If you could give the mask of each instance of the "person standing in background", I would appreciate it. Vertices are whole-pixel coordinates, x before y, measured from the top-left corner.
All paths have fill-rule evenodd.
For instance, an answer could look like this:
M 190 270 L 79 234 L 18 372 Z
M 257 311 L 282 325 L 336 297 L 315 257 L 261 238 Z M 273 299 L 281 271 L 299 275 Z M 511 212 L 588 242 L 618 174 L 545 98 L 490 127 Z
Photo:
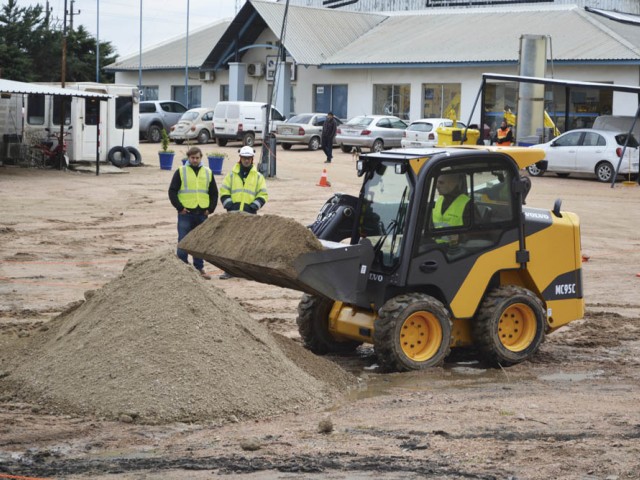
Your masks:
M 321 140 L 322 144 L 322 148 L 326 156 L 326 160 L 325 163 L 331 163 L 333 155 L 332 154 L 334 140 L 337 132 L 337 123 L 332 112 L 329 112 L 326 118 L 322 128 Z

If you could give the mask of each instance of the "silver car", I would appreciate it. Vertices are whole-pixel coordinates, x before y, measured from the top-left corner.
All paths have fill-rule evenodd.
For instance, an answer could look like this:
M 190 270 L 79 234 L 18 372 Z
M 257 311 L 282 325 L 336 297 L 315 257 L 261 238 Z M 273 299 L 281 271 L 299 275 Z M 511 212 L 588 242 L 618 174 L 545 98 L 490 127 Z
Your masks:
M 568 177 L 571 173 L 595 175 L 599 182 L 611 182 L 616 169 L 620 163 L 619 174 L 637 176 L 639 167 L 640 157 L 638 141 L 631 134 L 622 162 L 620 158 L 629 132 L 588 129 L 576 129 L 566 132 L 547 143 L 535 145 L 531 148 L 544 149 L 546 165 L 536 164 L 526 167 L 531 176 L 540 176 L 547 172 L 552 172 L 561 177 Z
M 351 152 L 353 147 L 368 147 L 375 153 L 387 148 L 400 147 L 404 132 L 407 127 L 406 123 L 396 116 L 378 115 L 368 115 L 366 116 L 358 116 L 353 118 L 339 127 L 337 131 L 336 142 L 345 153 Z
M 308 149 L 314 151 L 319 149 L 321 145 L 321 138 L 322 130 L 326 117 L 326 113 L 306 113 L 293 116 L 284 123 L 277 126 L 276 133 L 276 141 L 281 144 L 283 149 L 288 150 L 295 144 L 303 144 L 308 146 Z M 338 126 L 342 125 L 342 121 L 336 117 L 334 117 Z

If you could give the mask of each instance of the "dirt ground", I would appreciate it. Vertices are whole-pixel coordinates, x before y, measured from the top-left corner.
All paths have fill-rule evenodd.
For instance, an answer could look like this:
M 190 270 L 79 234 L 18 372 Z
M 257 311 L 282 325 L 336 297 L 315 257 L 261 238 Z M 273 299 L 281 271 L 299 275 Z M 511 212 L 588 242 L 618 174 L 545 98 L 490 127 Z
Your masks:
M 358 387 L 346 391 L 325 408 L 309 408 L 260 420 L 149 425 L 90 416 L 52 414 L 35 402 L 18 400 L 2 388 L 2 379 L 9 376 L 0 363 L 0 478 L 21 477 L 81 479 L 171 479 L 224 477 L 242 479 L 356 479 L 376 477 L 380 479 L 639 479 L 640 471 L 640 187 L 618 185 L 614 189 L 590 179 L 560 178 L 549 175 L 534 179 L 527 205 L 551 209 L 555 198 L 563 198 L 563 209 L 580 215 L 583 251 L 589 258 L 582 264 L 587 316 L 550 335 L 533 361 L 505 369 L 486 369 L 471 358 L 454 354 L 443 368 L 400 374 L 378 374 L 371 349 L 363 348 L 356 357 L 331 358 L 359 378 Z M 66 172 L 0 167 L 0 356 L 28 338 L 73 302 L 119 276 L 128 260 L 176 245 L 176 214 L 166 195 L 172 172 L 159 169 L 156 145 L 141 144 L 144 166 L 125 169 L 122 174 Z M 323 169 L 323 153 L 296 148 L 289 151 L 277 150 L 277 176 L 267 180 L 270 198 L 262 212 L 287 216 L 309 225 L 332 192 L 356 193 L 360 183 L 352 156 L 336 150 L 334 161 L 327 169 L 330 188 L 317 186 Z M 300 293 L 239 279 L 221 280 L 214 276 L 206 288 L 220 288 L 269 330 L 299 341 L 295 320 Z M 211 144 L 207 150 L 224 150 L 229 154 L 223 174 L 235 163 L 238 145 L 221 148 Z M 222 273 L 211 265 L 210 273 Z

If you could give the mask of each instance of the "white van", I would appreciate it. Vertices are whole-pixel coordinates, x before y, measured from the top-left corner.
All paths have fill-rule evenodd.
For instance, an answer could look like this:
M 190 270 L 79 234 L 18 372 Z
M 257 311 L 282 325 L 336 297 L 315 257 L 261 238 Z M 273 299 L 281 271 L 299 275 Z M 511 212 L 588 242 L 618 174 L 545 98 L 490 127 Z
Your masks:
M 263 137 L 263 133 L 265 122 L 265 114 L 267 104 L 261 102 L 239 101 L 221 101 L 215 106 L 213 122 L 214 124 L 213 132 L 214 138 L 218 145 L 225 146 L 229 140 L 241 140 L 244 145 L 253 146 L 256 140 L 261 141 Z M 274 132 L 277 125 L 283 122 L 286 118 L 272 105 L 271 112 L 270 131 Z

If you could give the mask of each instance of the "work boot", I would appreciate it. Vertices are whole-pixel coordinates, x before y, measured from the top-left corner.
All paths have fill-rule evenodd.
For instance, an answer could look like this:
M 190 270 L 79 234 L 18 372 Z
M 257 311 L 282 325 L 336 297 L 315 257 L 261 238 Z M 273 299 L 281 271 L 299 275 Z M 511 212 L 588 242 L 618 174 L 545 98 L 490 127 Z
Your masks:
M 232 275 L 227 272 L 225 272 L 219 276 L 219 279 L 224 280 L 228 279 L 233 278 L 233 275 Z
M 208 274 L 202 269 L 198 270 L 198 271 L 203 279 L 210 280 L 212 278 L 210 274 Z

